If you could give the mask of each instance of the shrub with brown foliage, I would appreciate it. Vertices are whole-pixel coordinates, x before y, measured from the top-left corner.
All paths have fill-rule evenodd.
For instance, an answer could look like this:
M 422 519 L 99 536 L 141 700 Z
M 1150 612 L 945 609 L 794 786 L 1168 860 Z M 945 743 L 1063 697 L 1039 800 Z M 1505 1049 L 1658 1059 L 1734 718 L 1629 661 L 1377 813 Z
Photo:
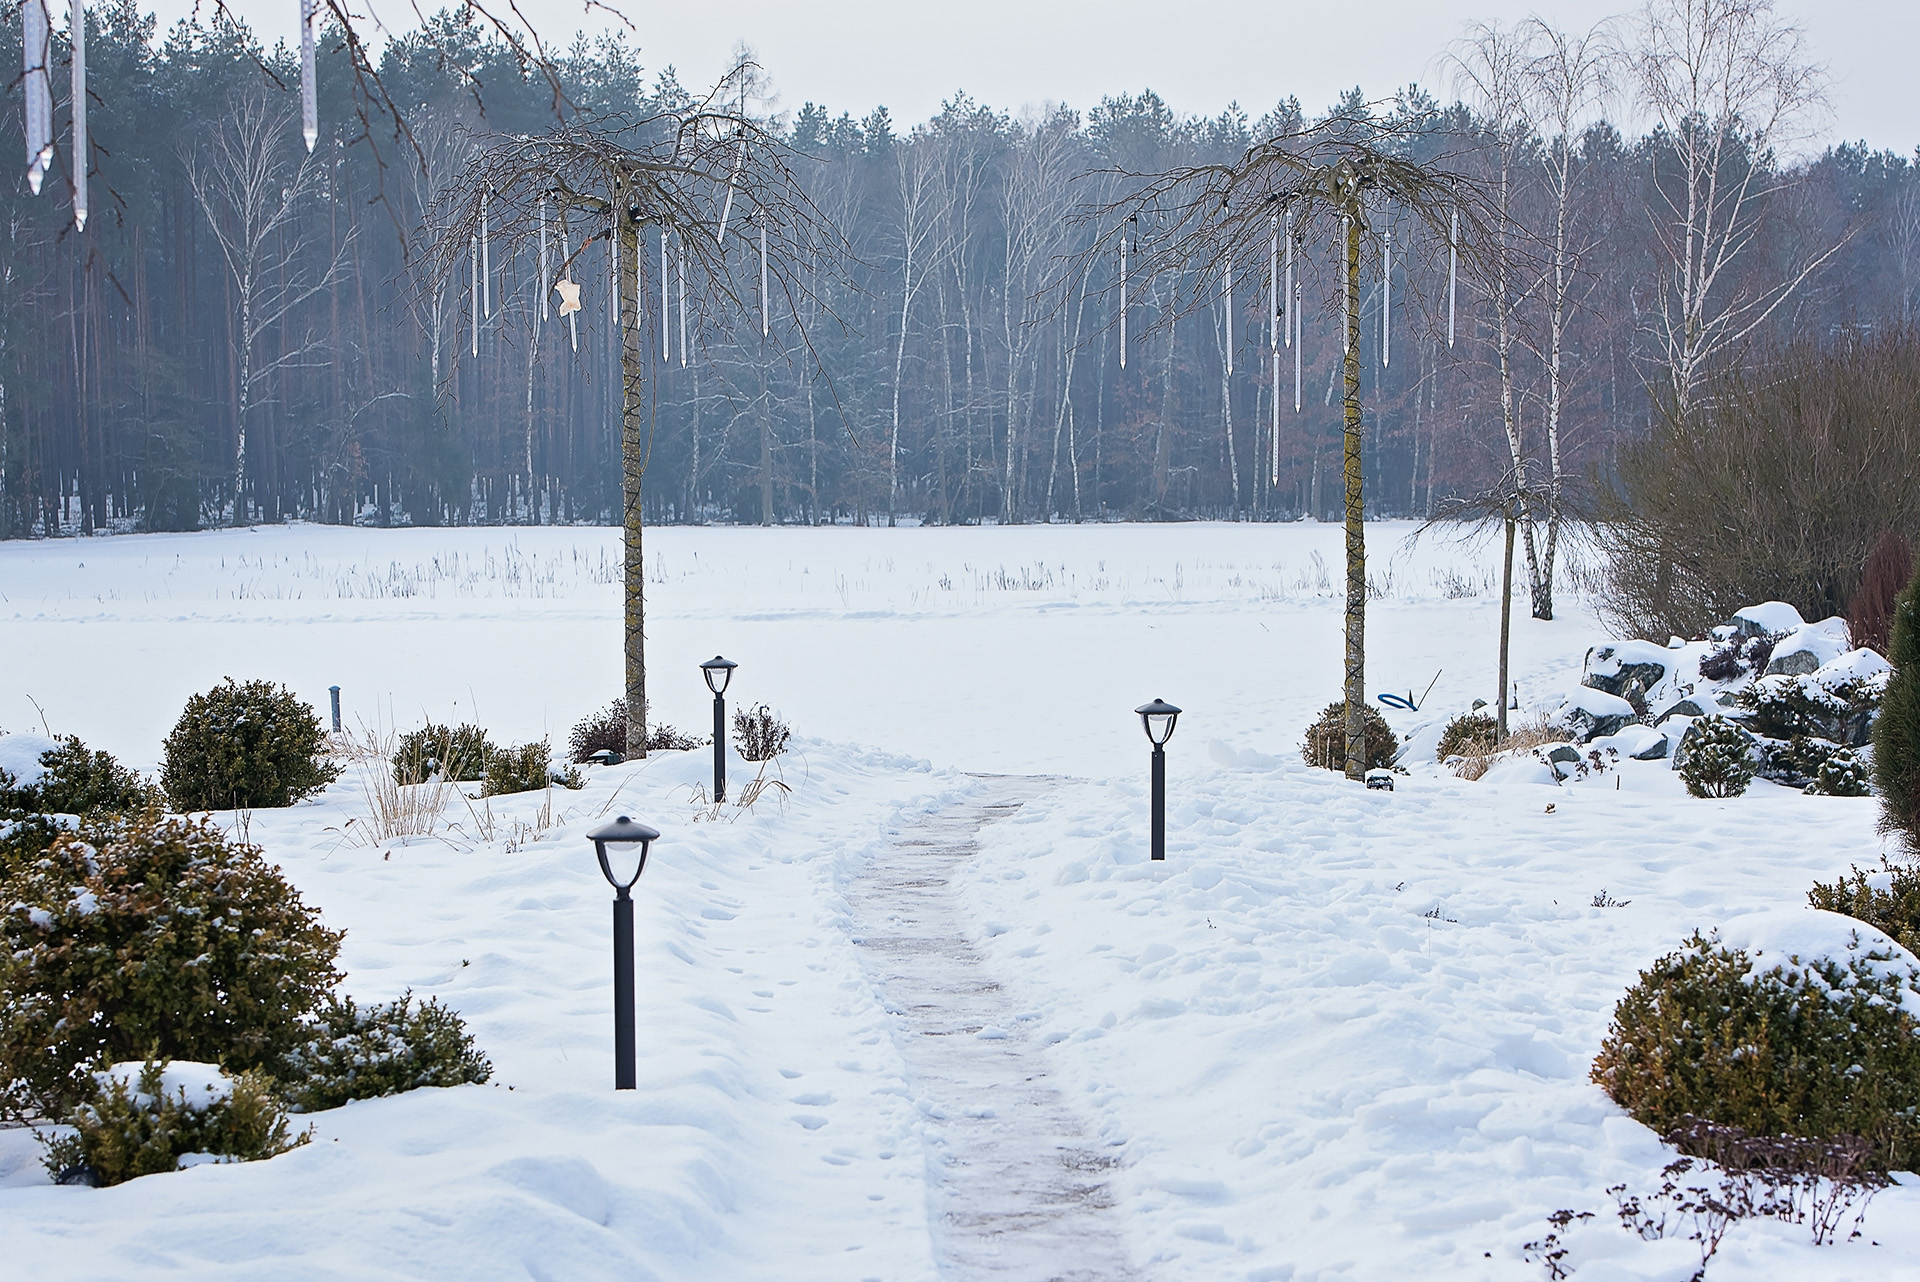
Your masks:
M 1890 530 L 1883 533 L 1867 558 L 1860 586 L 1853 594 L 1848 610 L 1849 631 L 1854 645 L 1868 647 L 1884 655 L 1889 651 L 1897 596 L 1906 586 L 1913 573 L 1913 556 L 1910 544 L 1899 533 Z
M 1745 605 L 1775 599 L 1791 603 L 1809 620 L 1843 613 L 1862 583 L 1869 552 L 1887 531 L 1920 531 L 1920 485 L 1914 485 L 1912 459 L 1920 456 L 1920 332 L 1896 330 L 1846 336 L 1825 344 L 1803 343 L 1716 372 L 1685 415 L 1667 407 L 1647 438 L 1620 448 L 1611 486 L 1598 493 L 1596 537 L 1609 563 L 1601 608 L 1624 636 L 1698 636 Z

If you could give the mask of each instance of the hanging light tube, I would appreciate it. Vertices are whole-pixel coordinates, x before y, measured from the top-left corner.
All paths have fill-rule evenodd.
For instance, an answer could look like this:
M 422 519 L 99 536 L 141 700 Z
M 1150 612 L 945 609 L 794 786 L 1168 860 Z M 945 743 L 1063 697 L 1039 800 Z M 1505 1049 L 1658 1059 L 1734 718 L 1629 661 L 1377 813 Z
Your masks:
M 314 151 L 318 133 L 315 46 L 313 29 L 316 16 L 317 0 L 300 0 L 300 40 L 302 135 L 309 155 Z
M 70 0 L 72 155 L 73 212 L 77 230 L 84 232 L 88 216 L 88 152 L 86 48 L 85 37 L 86 19 L 82 0 Z

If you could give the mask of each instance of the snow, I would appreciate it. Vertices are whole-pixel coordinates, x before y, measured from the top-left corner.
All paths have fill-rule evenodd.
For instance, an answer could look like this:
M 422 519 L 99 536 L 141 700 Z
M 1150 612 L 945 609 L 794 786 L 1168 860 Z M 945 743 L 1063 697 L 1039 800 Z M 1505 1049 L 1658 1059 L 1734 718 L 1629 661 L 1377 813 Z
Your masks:
M 24 733 L 0 734 L 0 769 L 11 775 L 16 786 L 29 787 L 37 785 L 44 776 L 45 770 L 41 762 L 41 755 L 60 747 L 55 740 L 44 736 Z
M 231 1098 L 233 1083 L 218 1065 L 188 1061 L 170 1061 L 160 1074 L 159 1093 L 161 1097 L 181 1104 L 191 1111 L 200 1112 Z M 152 1109 L 156 1102 L 154 1096 L 139 1089 L 145 1064 L 142 1060 L 114 1063 L 94 1076 L 104 1089 L 118 1082 L 143 1109 Z
M 1743 951 L 1753 960 L 1755 974 L 1779 968 L 1789 972 L 1813 975 L 1812 967 L 1827 961 L 1845 967 L 1858 959 L 1875 974 L 1894 974 L 1904 981 L 1900 991 L 1902 1008 L 1920 1016 L 1920 960 L 1884 933 L 1841 914 L 1812 908 L 1763 910 L 1731 918 L 1718 932 L 1722 944 Z
M 1636 714 L 1633 706 L 1627 699 L 1590 687 L 1578 686 L 1568 692 L 1565 698 L 1564 711 L 1579 710 L 1584 711 L 1596 717 L 1624 716 L 1630 717 Z
M 1809 884 L 1880 863 L 1873 802 L 1762 787 L 1725 802 L 1687 798 L 1665 761 L 1632 762 L 1561 785 L 1529 754 L 1469 783 L 1410 753 L 1393 792 L 1371 791 L 1300 761 L 1302 730 L 1340 690 L 1339 528 L 1308 524 L 883 530 L 682 528 L 648 531 L 650 678 L 658 719 L 699 731 L 711 706 L 695 665 L 719 651 L 741 663 L 729 701 L 772 704 L 796 729 L 774 792 L 749 809 L 703 805 L 706 751 L 588 770 L 585 790 L 451 803 L 431 834 L 369 842 L 365 782 L 355 770 L 302 806 L 214 817 L 258 843 L 345 938 L 345 991 L 364 1001 L 436 994 L 460 1012 L 497 1068 L 489 1084 L 413 1093 L 309 1115 L 314 1142 L 266 1163 L 207 1164 L 101 1191 L 49 1186 L 23 1133 L 0 1131 L 0 1235 L 22 1276 L 161 1279 L 194 1277 L 923 1280 L 969 1277 L 944 1216 L 982 1166 L 959 1160 L 966 1120 L 1032 1137 L 1043 1115 L 965 1066 L 1015 1052 L 1037 1065 L 1102 1172 L 1121 1251 L 1138 1276 L 1159 1279 L 1539 1278 L 1520 1250 L 1561 1206 L 1597 1213 L 1575 1249 L 1581 1279 L 1689 1277 L 1691 1243 L 1643 1243 L 1616 1228 L 1609 1185 L 1655 1188 L 1669 1154 L 1586 1078 L 1615 1002 L 1643 968 L 1699 930 L 1734 931 L 1768 907 L 1799 916 Z M 339 683 L 349 727 L 477 719 L 500 741 L 553 737 L 619 691 L 618 532 L 588 529 L 351 530 L 287 528 L 1 546 L 0 725 L 50 724 L 149 770 L 185 698 L 227 676 L 284 681 L 321 711 Z M 1446 596 L 1447 579 L 1482 582 L 1486 567 L 1386 524 L 1370 526 L 1369 692 L 1433 689 L 1418 713 L 1381 709 L 1400 734 L 1422 734 L 1494 694 L 1498 600 Z M 910 935 L 911 918 L 876 880 L 950 816 L 1017 802 L 951 870 L 941 908 L 994 995 L 951 1060 L 940 1059 L 864 943 L 876 919 Z M 1880 1193 L 1860 1241 L 1819 1249 L 1786 1225 L 1737 1225 L 1712 1265 L 1713 1279 L 1907 1278 L 1920 1260 L 1920 1186 Z M 622 812 L 663 830 L 636 893 L 641 1089 L 612 1091 L 609 891 L 583 833 Z M 1552 623 L 1514 617 L 1513 664 L 1525 718 L 1555 708 L 1606 631 L 1565 587 Z M 1147 860 L 1149 747 L 1131 708 L 1160 693 L 1187 710 L 1168 749 L 1168 860 Z M 759 766 L 729 763 L 735 799 Z M 975 774 L 1053 777 L 1041 790 Z
M 1835 618 L 1819 624 L 1807 625 L 1796 629 L 1777 643 L 1771 653 L 1768 666 L 1770 670 L 1782 667 L 1791 655 L 1806 653 L 1812 660 L 1800 671 L 1810 671 L 1835 661 L 1848 652 L 1851 642 L 1844 619 Z
M 1802 627 L 1806 624 L 1795 607 L 1785 602 L 1771 601 L 1743 608 L 1735 612 L 1734 620 L 1744 620 L 1756 631 L 1762 634 L 1785 633 Z
M 1847 681 L 1882 681 L 1892 672 L 1892 666 L 1888 661 L 1870 648 L 1861 647 L 1846 652 L 1824 663 L 1813 675 L 1823 684 L 1831 688 Z

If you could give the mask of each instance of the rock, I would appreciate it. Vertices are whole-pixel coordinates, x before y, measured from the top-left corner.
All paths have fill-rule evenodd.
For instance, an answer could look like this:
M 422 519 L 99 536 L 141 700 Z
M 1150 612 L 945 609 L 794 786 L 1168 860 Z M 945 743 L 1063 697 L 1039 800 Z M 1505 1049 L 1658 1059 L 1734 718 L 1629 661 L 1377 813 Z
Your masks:
M 1726 626 L 1732 629 L 1731 635 L 1743 639 L 1758 636 L 1786 633 L 1805 626 L 1805 622 L 1794 607 L 1787 603 L 1775 601 L 1747 607 L 1737 612 Z
M 1391 771 L 1384 769 L 1377 769 L 1365 773 L 1365 785 L 1369 790 L 1394 791 L 1394 779 Z
M 1848 651 L 1850 640 L 1844 620 L 1836 618 L 1817 624 L 1800 627 L 1781 639 L 1773 648 L 1765 674 L 1798 676 L 1811 674 Z
M 1648 693 L 1667 678 L 1673 658 L 1671 650 L 1642 641 L 1619 641 L 1590 649 L 1587 653 L 1582 685 L 1633 701 L 1637 695 L 1643 702 Z
M 1604 755 L 1610 752 L 1640 760 L 1662 759 L 1666 753 L 1666 736 L 1660 731 L 1646 725 L 1635 724 L 1624 727 L 1614 735 L 1595 740 L 1588 746 Z M 1650 751 L 1652 756 L 1642 755 Z
M 1670 743 L 1667 735 L 1661 734 L 1658 738 L 1641 751 L 1630 754 L 1632 759 L 1645 761 L 1665 759 L 1670 751 Z
M 1547 752 L 1547 760 L 1554 764 L 1576 764 L 1583 760 L 1582 754 L 1576 749 L 1567 744 L 1559 744 Z
M 1710 710 L 1693 697 L 1681 699 L 1661 710 L 1654 718 L 1652 724 L 1659 727 L 1672 717 L 1696 718 L 1708 714 Z M 1717 707 L 1711 711 L 1718 711 Z
M 1575 741 L 1583 743 L 1597 737 L 1614 734 L 1627 725 L 1638 721 L 1636 710 L 1625 698 L 1584 685 L 1569 693 L 1567 700 L 1551 720 L 1550 724 L 1568 732 Z

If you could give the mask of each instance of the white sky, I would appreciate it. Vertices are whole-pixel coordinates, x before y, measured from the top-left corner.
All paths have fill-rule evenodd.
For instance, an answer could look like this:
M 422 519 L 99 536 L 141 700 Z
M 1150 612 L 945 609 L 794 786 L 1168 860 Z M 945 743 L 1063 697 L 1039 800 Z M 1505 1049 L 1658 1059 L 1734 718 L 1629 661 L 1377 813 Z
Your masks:
M 690 89 L 709 83 L 726 67 L 735 41 L 749 41 L 773 79 L 781 107 L 793 109 L 810 100 L 860 115 L 883 103 L 899 125 L 926 119 L 957 88 L 992 106 L 1014 110 L 1052 100 L 1088 108 L 1104 94 L 1152 88 L 1181 113 L 1213 113 L 1236 99 L 1255 116 L 1290 92 L 1315 112 L 1357 83 L 1374 99 L 1415 80 L 1448 97 L 1437 57 L 1471 19 L 1513 21 L 1534 12 L 1562 27 L 1578 28 L 1635 7 L 1630 0 L 1332 0 L 1161 0 L 978 0 L 934 6 L 887 0 L 732 0 L 723 6 L 611 0 L 631 19 L 646 67 L 676 66 Z M 1777 0 L 1779 12 L 1804 27 L 1812 55 L 1832 73 L 1831 111 L 1823 139 L 1860 139 L 1906 153 L 1920 143 L 1920 98 L 1913 86 L 1915 54 L 1920 48 L 1920 4 L 1912 0 Z M 548 39 L 608 20 L 579 0 L 518 0 Z M 269 41 L 294 31 L 299 0 L 228 0 Z M 355 0 L 354 6 L 401 30 L 417 24 L 408 0 Z M 195 0 L 159 0 L 162 23 L 189 11 Z M 413 0 L 425 12 L 441 0 Z

